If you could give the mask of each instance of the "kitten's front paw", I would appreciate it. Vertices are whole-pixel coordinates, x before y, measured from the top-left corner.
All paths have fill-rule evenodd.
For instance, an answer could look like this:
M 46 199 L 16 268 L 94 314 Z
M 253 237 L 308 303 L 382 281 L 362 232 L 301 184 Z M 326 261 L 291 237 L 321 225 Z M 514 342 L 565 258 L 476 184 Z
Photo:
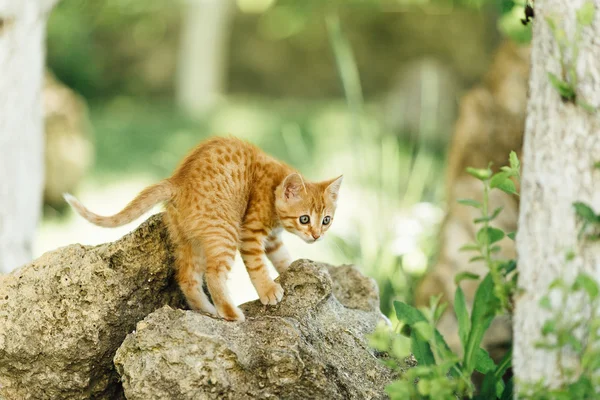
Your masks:
M 276 305 L 282 298 L 284 293 L 283 289 L 280 284 L 273 282 L 261 293 L 259 293 L 261 303 L 265 305 L 269 304 L 270 305 Z
M 211 315 L 218 315 L 216 308 L 211 304 L 209 302 L 208 304 L 204 304 L 201 310 L 202 311 L 207 313 Z
M 245 321 L 245 317 L 241 309 L 237 307 L 227 304 L 217 308 L 218 315 L 224 319 L 230 321 Z

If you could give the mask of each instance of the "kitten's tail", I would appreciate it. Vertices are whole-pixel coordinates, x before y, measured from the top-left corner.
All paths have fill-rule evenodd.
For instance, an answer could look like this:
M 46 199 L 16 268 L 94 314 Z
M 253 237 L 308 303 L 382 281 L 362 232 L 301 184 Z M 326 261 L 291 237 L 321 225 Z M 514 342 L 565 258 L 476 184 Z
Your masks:
M 164 201 L 171 199 L 174 193 L 174 188 L 169 180 L 164 180 L 146 188 L 121 211 L 115 215 L 109 216 L 100 216 L 90 211 L 73 196 L 67 193 L 63 195 L 65 199 L 73 209 L 85 219 L 94 224 L 103 227 L 118 227 L 126 224 L 138 218 L 158 203 Z

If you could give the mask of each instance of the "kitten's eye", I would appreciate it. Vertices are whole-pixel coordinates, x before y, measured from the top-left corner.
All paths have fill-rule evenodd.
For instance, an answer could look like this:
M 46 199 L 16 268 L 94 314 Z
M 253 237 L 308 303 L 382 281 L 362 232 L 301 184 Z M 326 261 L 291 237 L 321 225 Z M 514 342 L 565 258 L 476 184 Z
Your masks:
M 310 221 L 310 217 L 307 215 L 303 215 L 299 217 L 299 219 L 300 223 L 304 225 L 308 224 Z
M 326 216 L 325 218 L 324 216 L 323 222 L 322 220 L 323 224 L 323 225 L 327 225 L 331 222 L 331 218 L 330 216 Z

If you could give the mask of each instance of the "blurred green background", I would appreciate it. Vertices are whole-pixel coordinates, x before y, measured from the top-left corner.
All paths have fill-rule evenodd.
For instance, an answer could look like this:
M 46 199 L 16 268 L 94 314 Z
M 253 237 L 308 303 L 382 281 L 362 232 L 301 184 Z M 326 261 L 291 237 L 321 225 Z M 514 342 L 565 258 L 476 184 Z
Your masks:
M 186 152 L 201 140 L 212 135 L 231 134 L 256 143 L 266 151 L 300 169 L 310 179 L 327 179 L 343 172 L 345 176 L 338 214 L 329 238 L 311 247 L 289 238 L 293 256 L 337 263 L 354 263 L 380 284 L 383 311 L 389 316 L 393 299 L 411 301 L 413 282 L 421 276 L 435 255 L 437 228 L 443 217 L 445 151 L 453 128 L 460 96 L 482 77 L 501 38 L 507 35 L 518 41 L 527 41 L 531 33 L 520 25 L 522 4 L 511 1 L 455 0 L 341 1 L 209 0 L 185 1 L 147 0 L 62 0 L 50 16 L 48 39 L 48 65 L 58 79 L 84 97 L 88 105 L 96 160 L 74 193 L 93 210 L 113 214 L 146 185 L 169 175 Z M 47 207 L 35 250 L 39 253 L 74 242 L 93 244 L 115 239 L 140 222 L 112 232 L 93 227 L 59 207 Z M 240 302 L 256 297 L 244 271 L 232 278 Z

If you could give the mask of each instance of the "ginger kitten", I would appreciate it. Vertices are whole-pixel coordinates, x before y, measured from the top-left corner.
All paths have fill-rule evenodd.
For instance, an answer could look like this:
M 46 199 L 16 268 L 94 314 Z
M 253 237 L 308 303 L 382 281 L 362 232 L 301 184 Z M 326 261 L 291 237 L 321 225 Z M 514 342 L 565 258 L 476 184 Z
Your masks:
M 133 221 L 159 202 L 166 202 L 165 221 L 176 251 L 176 279 L 191 308 L 219 316 L 228 320 L 245 320 L 242 311 L 233 304 L 226 286 L 227 276 L 234 261 L 235 252 L 239 249 L 249 275 L 262 303 L 274 305 L 282 299 L 284 289 L 269 276 L 264 257 L 268 258 L 279 273 L 285 271 L 292 260 L 280 239 L 283 228 L 311 244 L 321 239 L 333 221 L 342 176 L 328 181 L 315 183 L 307 182 L 292 168 L 269 156 L 253 145 L 235 138 L 212 138 L 198 145 L 181 163 L 171 177 L 145 189 L 120 212 L 112 216 L 100 216 L 91 212 L 71 195 L 65 193 L 65 199 L 81 216 L 98 226 L 117 227 Z M 204 277 L 213 301 L 214 307 L 202 289 Z

